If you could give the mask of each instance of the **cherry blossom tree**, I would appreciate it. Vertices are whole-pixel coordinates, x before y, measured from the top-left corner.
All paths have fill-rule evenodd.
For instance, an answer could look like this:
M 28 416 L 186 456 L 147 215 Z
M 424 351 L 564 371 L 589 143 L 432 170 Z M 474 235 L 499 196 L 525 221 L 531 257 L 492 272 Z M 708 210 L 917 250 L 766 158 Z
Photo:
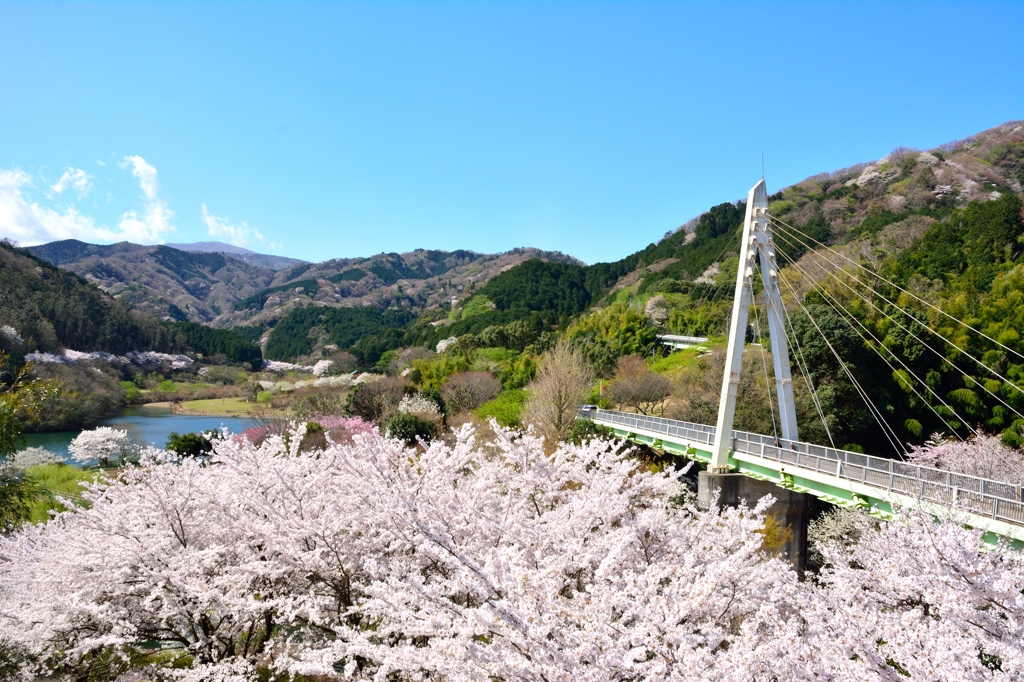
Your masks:
M 72 458 L 75 462 L 84 463 L 92 461 L 98 461 L 102 467 L 110 466 L 112 460 L 117 460 L 123 464 L 131 453 L 131 438 L 126 431 L 104 426 L 84 431 L 74 438 L 68 448 Z
M 308 674 L 368 678 L 393 673 L 460 679 L 507 677 L 578 679 L 576 671 L 594 670 L 611 676 L 680 675 L 687 670 L 748 670 L 750 652 L 775 649 L 783 597 L 797 584 L 786 565 L 760 553 L 760 514 L 746 509 L 707 513 L 673 507 L 670 501 L 680 486 L 670 475 L 644 472 L 634 460 L 616 455 L 616 443 L 595 440 L 584 446 L 564 445 L 548 457 L 539 438 L 500 431 L 496 441 L 479 448 L 467 426 L 449 447 L 437 441 L 422 453 L 373 432 L 318 452 L 300 453 L 301 433 L 268 438 L 259 448 L 242 438 L 217 441 L 213 466 L 149 451 L 140 466 L 88 489 L 89 508 L 77 508 L 0 543 L 0 638 L 24 645 L 40 664 L 73 671 L 99 656 L 122 661 L 125 669 L 143 641 L 180 648 L 194 665 L 215 666 L 262 662 Z
M 810 626 L 819 670 L 824 679 L 937 680 L 1021 679 L 1024 674 L 1024 564 L 1019 553 L 1003 547 L 986 551 L 979 531 L 967 529 L 954 513 L 939 522 L 921 511 L 902 510 L 898 521 L 874 524 L 865 517 L 857 530 L 860 540 L 852 544 L 838 539 L 819 547 L 827 566 L 820 575 L 821 593 L 800 605 Z
M 762 550 L 763 507 L 705 511 L 679 504 L 680 484 L 674 474 L 652 472 L 612 440 L 558 445 L 551 454 L 534 433 L 516 434 L 493 425 L 494 439 L 480 444 L 470 426 L 458 431 L 453 443 L 411 448 L 374 430 L 352 435 L 350 442 L 302 452 L 304 426 L 256 445 L 244 438 L 218 440 L 209 464 L 148 450 L 139 465 L 86 488 L 88 504 L 0 540 L 0 641 L 25 653 L 27 676 L 55 672 L 86 680 L 101 663 L 109 679 L 252 681 L 266 669 L 323 679 L 428 680 L 899 680 L 906 671 L 916 679 L 1020 679 L 1023 581 L 1018 557 L 1008 551 L 982 552 L 978 533 L 908 513 L 905 521 L 865 529 L 857 546 L 821 548 L 827 564 L 818 583 L 799 581 L 787 564 Z
M 1017 449 L 1006 446 L 997 435 L 978 434 L 964 441 L 943 438 L 940 434 L 935 434 L 922 446 L 914 446 L 908 457 L 915 463 L 973 476 L 1014 483 L 1024 480 L 1024 453 Z

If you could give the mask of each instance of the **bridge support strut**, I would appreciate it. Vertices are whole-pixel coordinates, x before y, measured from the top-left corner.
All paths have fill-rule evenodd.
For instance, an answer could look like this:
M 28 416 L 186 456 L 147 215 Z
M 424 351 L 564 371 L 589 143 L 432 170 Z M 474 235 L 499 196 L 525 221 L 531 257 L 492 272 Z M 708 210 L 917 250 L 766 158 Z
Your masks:
M 738 473 L 716 473 L 701 470 L 698 475 L 698 507 L 709 510 L 717 493 L 717 507 L 735 507 L 744 501 L 748 507 L 754 507 L 766 494 L 771 494 L 775 501 L 765 514 L 772 519 L 766 524 L 765 547 L 770 552 L 778 552 L 780 557 L 787 559 L 800 576 L 807 566 L 807 539 L 808 519 L 811 506 L 812 496 L 777 486 L 769 482 L 748 477 Z

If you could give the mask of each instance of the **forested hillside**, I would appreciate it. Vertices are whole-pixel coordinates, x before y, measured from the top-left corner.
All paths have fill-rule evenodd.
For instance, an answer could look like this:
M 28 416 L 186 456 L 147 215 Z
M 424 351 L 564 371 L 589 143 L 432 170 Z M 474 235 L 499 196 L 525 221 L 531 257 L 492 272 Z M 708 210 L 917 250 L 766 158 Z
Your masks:
M 133 309 L 122 300 L 115 299 L 78 275 L 58 268 L 27 251 L 0 240 L 0 327 L 8 326 L 21 341 L 5 337 L 0 342 L 20 355 L 38 351 L 58 353 L 65 348 L 83 352 L 100 351 L 120 355 L 133 351 L 155 351 L 171 353 L 193 352 L 208 356 L 222 356 L 229 362 L 258 366 L 262 358 L 259 347 L 228 330 L 219 330 L 192 323 L 177 323 L 159 320 L 150 315 Z M 200 254 L 209 257 L 220 257 L 219 254 Z M 167 248 L 171 254 L 181 253 Z
M 271 285 L 276 275 L 276 271 L 248 264 L 223 253 L 188 252 L 164 246 L 144 246 L 125 242 L 111 245 L 94 245 L 74 240 L 64 240 L 30 248 L 37 256 L 83 277 L 122 301 L 162 319 L 210 323 L 239 300 Z
M 462 305 L 453 310 L 447 306 L 418 317 L 406 309 L 398 308 L 383 312 L 371 307 L 333 309 L 309 308 L 293 312 L 275 326 L 264 349 L 269 359 L 293 360 L 329 343 L 352 350 L 365 366 L 373 366 L 384 352 L 397 348 L 421 345 L 432 346 L 444 338 L 493 331 L 513 322 L 525 322 L 535 335 L 556 329 L 588 308 L 592 298 L 586 287 L 586 267 L 571 263 L 548 262 L 533 258 L 498 275 L 480 289 L 470 289 L 470 295 Z M 449 315 L 434 320 L 446 311 Z
M 36 256 L 27 250 L 14 247 L 5 241 L 0 241 L 0 326 L 7 325 L 14 329 L 22 339 L 22 351 L 29 352 L 36 350 L 55 351 L 64 348 L 87 351 L 98 350 L 118 354 L 134 350 L 175 351 L 181 345 L 170 328 L 152 317 L 135 311 L 127 303 L 112 298 L 76 274 L 60 269 Z

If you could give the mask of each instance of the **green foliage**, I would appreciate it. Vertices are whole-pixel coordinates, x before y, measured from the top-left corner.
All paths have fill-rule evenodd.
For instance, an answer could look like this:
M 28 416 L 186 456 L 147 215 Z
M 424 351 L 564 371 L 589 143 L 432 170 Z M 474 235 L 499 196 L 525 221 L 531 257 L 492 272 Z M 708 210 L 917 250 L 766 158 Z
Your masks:
M 474 410 L 473 414 L 482 419 L 494 418 L 501 426 L 516 428 L 521 425 L 521 420 L 529 394 L 524 390 L 505 390 L 494 399 L 484 403 Z
M 473 369 L 490 371 L 495 367 L 506 360 L 516 358 L 519 354 L 511 349 L 499 346 L 492 346 L 488 347 L 477 348 L 474 352 L 474 365 Z
M 33 367 L 33 375 L 46 384 L 46 390 L 36 392 L 32 409 L 20 408 L 17 415 L 28 432 L 69 430 L 94 426 L 103 419 L 114 416 L 123 406 L 124 394 L 117 370 L 107 367 L 93 367 L 43 364 Z
M 38 412 L 39 386 L 29 378 L 30 368 L 19 358 L 0 350 L 0 460 L 5 459 L 18 450 L 24 444 L 23 431 L 23 417 L 27 413 Z
M 699 293 L 695 293 L 699 303 L 674 307 L 666 323 L 667 333 L 689 336 L 720 336 L 725 334 L 732 303 L 730 295 L 717 295 L 718 291 L 734 288 L 734 284 L 702 288 Z M 710 295 L 705 291 L 716 291 Z
M 614 431 L 610 428 L 596 423 L 589 419 L 577 419 L 573 424 L 572 428 L 568 437 L 569 442 L 580 445 L 596 438 L 614 438 Z
M 447 407 L 439 389 L 430 387 L 424 387 L 419 392 L 421 396 L 429 400 L 437 405 L 439 413 L 443 415 L 447 413 Z
M 448 377 L 456 373 L 468 371 L 471 365 L 469 360 L 464 354 L 450 354 L 446 353 L 431 360 L 414 360 L 412 364 L 416 381 L 426 389 L 440 389 Z
M 21 423 L 17 418 L 15 408 L 11 405 L 4 402 L 0 402 L 0 456 L 5 457 L 9 456 L 18 450 L 24 444 L 23 427 Z
M 138 401 L 142 395 L 141 392 L 134 382 L 130 381 L 121 381 L 120 385 L 124 393 L 125 400 L 129 403 L 134 403 Z
M 231 329 L 232 332 L 239 338 L 250 343 L 257 343 L 262 337 L 264 330 L 261 326 L 238 326 Z
M 648 363 L 652 371 L 661 374 L 672 375 L 687 367 L 692 366 L 698 356 L 698 351 L 693 349 L 685 349 L 672 352 L 666 356 L 654 358 Z
M 810 220 L 800 229 L 806 236 L 801 235 L 801 240 L 788 240 L 784 238 L 775 240 L 777 250 L 782 253 L 779 262 L 786 262 L 786 258 L 796 261 L 808 250 L 808 246 L 814 247 L 814 240 L 823 243 L 827 243 L 831 235 L 831 226 L 820 216 L 816 216 Z M 879 229 L 884 226 L 880 224 Z
M 388 436 L 399 439 L 410 445 L 416 444 L 418 439 L 428 442 L 437 436 L 439 430 L 437 424 L 412 414 L 398 414 L 389 421 L 387 427 Z
M 848 238 L 851 239 L 863 236 L 872 237 L 876 235 L 885 227 L 889 225 L 903 220 L 910 216 L 911 212 L 905 212 L 897 214 L 874 205 L 870 211 L 869 209 L 868 215 L 860 224 L 856 229 L 851 231 Z M 822 240 L 822 236 L 813 235 L 817 240 Z
M 358 281 L 365 277 L 367 274 L 364 270 L 357 268 L 352 268 L 326 278 L 330 281 L 336 283 L 343 281 Z
M 948 282 L 955 280 L 983 289 L 991 285 L 1002 264 L 1012 261 L 1020 254 L 1021 245 L 1017 239 L 1022 231 L 1020 215 L 1021 201 L 1015 194 L 1005 194 L 993 201 L 974 202 L 952 213 L 948 220 L 934 223 L 917 243 L 900 254 L 892 266 L 893 275 L 904 283 L 915 273 L 933 279 L 942 279 Z
M 495 304 L 485 296 L 478 294 L 470 298 L 461 308 L 461 319 L 465 319 L 486 313 L 495 308 Z
M 180 434 L 176 432 L 169 433 L 165 449 L 174 453 L 181 457 L 198 457 L 208 455 L 212 452 L 212 440 L 218 438 L 219 434 L 215 432 L 191 433 Z
M 183 337 L 190 348 L 208 357 L 221 354 L 226 356 L 230 363 L 243 363 L 250 366 L 254 371 L 258 371 L 262 366 L 262 353 L 259 346 L 242 338 L 231 330 L 215 329 L 191 322 L 173 324 L 173 329 Z
M 59 497 L 81 503 L 82 484 L 94 481 L 99 474 L 94 471 L 87 471 L 75 466 L 61 463 L 33 467 L 27 470 L 25 476 L 37 493 L 30 505 L 28 520 L 32 523 L 41 523 L 49 520 L 51 512 L 61 512 L 67 508 L 55 499 Z
M 225 258 L 221 253 L 187 252 L 165 246 L 157 246 L 154 251 L 153 256 L 158 263 L 184 280 L 195 278 L 211 281 L 206 272 L 213 273 L 227 265 Z
M 523 353 L 503 360 L 495 373 L 505 389 L 516 389 L 523 388 L 535 378 L 538 369 L 536 360 L 531 354 Z
M 85 280 L 70 272 L 61 270 L 27 250 L 17 248 L 0 239 L 0 325 L 11 325 L 24 338 L 24 347 L 19 349 L 26 352 L 38 349 L 52 351 L 62 347 L 85 351 L 99 350 L 119 354 L 134 350 L 153 350 L 173 353 L 182 346 L 171 329 L 153 317 L 130 309 L 127 304 L 114 299 Z
M 257 392 L 257 403 L 261 405 L 268 405 L 272 403 L 273 399 L 273 393 L 266 390 Z
M 529 345 L 535 341 L 538 335 L 535 327 L 522 320 L 514 320 L 506 325 L 492 325 L 485 328 L 478 334 L 480 345 L 487 347 L 500 347 L 522 352 Z
M 497 309 L 502 311 L 547 312 L 566 317 L 581 313 L 589 304 L 592 298 L 586 287 L 585 268 L 574 264 L 545 262 L 537 259 L 531 259 L 494 277 L 477 293 L 494 303 Z
M 0 467 L 0 533 L 7 533 L 31 518 L 32 505 L 37 493 L 37 489 L 30 480 L 20 473 L 9 467 Z
M 610 372 L 615 360 L 622 355 L 645 355 L 651 350 L 657 339 L 658 330 L 643 313 L 622 302 L 617 302 L 600 311 L 592 313 L 581 318 L 567 329 L 566 336 L 583 351 L 589 362 L 602 374 Z
M 388 372 L 390 364 L 398 357 L 398 350 L 389 350 L 382 353 L 375 365 L 374 370 L 382 374 Z
M 916 438 L 920 438 L 923 433 L 923 426 L 917 419 L 907 419 L 904 424 L 906 430 L 912 434 Z
M 374 307 L 349 307 L 337 308 L 309 307 L 294 310 L 277 323 L 269 337 L 266 346 L 266 357 L 277 360 L 293 360 L 312 351 L 310 332 L 317 328 L 322 329 L 328 343 L 334 344 L 343 349 L 353 348 L 360 341 L 376 335 L 386 329 L 398 330 L 409 324 L 415 317 L 407 310 L 389 310 L 382 312 Z M 365 363 L 372 359 L 371 366 L 387 348 L 380 348 L 374 355 L 374 349 L 363 349 L 356 353 Z
M 407 264 L 400 255 L 395 253 L 383 254 L 374 258 L 371 265 L 367 266 L 363 263 L 364 268 L 382 280 L 385 285 L 394 284 L 402 279 L 423 279 L 442 274 L 454 267 L 466 264 L 476 259 L 477 255 L 465 250 L 457 250 L 453 252 L 433 250 L 417 252 L 420 257 L 417 261 L 411 264 Z

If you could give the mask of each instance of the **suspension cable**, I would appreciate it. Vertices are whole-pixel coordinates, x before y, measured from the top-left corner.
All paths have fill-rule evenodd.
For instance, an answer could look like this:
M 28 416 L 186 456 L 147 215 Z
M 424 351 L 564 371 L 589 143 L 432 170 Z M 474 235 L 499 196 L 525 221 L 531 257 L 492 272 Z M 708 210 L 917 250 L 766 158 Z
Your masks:
M 906 326 L 894 318 L 861 293 L 847 283 L 834 272 L 827 271 L 824 267 L 819 266 L 823 272 L 837 281 L 921 344 L 953 369 L 967 376 L 963 371 L 941 353 L 925 342 Z M 1005 383 L 1022 392 L 1020 388 L 996 371 L 986 365 L 956 344 L 930 329 L 934 334 L 951 345 L 976 364 L 986 369 Z M 984 382 L 971 378 L 972 382 L 976 384 L 984 391 L 1018 417 L 1024 417 L 1020 413 L 987 387 Z M 779 233 L 784 239 L 788 239 L 785 234 Z M 873 293 L 877 293 L 874 289 L 868 286 Z M 856 281 L 861 282 L 857 278 L 853 277 Z M 830 264 L 836 265 L 826 259 Z M 928 329 L 919 323 L 923 328 Z
M 790 289 L 799 305 L 809 320 L 821 336 L 832 353 L 839 362 L 839 364 L 866 405 L 899 457 L 903 459 L 904 452 L 900 451 L 899 439 L 894 430 L 886 423 L 879 410 L 874 405 L 861 386 L 819 326 L 802 301 L 796 295 L 791 285 L 785 280 L 781 278 Z
M 794 327 L 788 310 L 780 299 L 779 306 L 783 309 L 780 318 L 784 317 L 790 329 L 794 344 L 797 350 L 797 364 L 804 381 L 807 386 L 817 413 L 828 438 L 833 448 L 836 446 L 826 419 L 817 391 L 814 386 L 808 365 L 804 356 L 801 344 Z M 771 303 L 772 309 L 779 313 L 775 308 L 776 304 L 773 299 Z M 759 250 L 763 251 L 760 245 Z
M 865 333 L 857 332 L 867 346 L 873 350 L 892 371 L 896 374 L 896 369 L 879 348 L 884 346 L 874 333 L 867 328 L 852 312 L 848 310 L 829 292 L 819 284 L 813 284 L 818 291 L 832 308 L 845 319 L 849 316 Z M 891 355 L 916 382 L 923 386 L 964 425 L 976 436 L 979 432 L 972 427 L 968 421 L 964 419 L 937 393 L 925 382 L 918 377 L 895 353 Z M 963 440 L 956 431 L 934 407 L 913 385 L 907 383 L 914 393 L 940 420 L 958 439 Z M 807 273 L 788 254 L 782 254 L 795 270 L 809 277 Z M 878 346 L 871 345 L 865 335 L 866 333 Z
M 1024 355 L 1002 343 L 981 331 L 954 317 L 940 308 L 875 272 L 807 234 L 801 230 L 775 217 L 769 216 L 770 220 L 801 235 L 821 247 L 828 250 L 852 264 L 903 293 L 904 293 L 956 323 L 976 333 L 1024 360 Z

